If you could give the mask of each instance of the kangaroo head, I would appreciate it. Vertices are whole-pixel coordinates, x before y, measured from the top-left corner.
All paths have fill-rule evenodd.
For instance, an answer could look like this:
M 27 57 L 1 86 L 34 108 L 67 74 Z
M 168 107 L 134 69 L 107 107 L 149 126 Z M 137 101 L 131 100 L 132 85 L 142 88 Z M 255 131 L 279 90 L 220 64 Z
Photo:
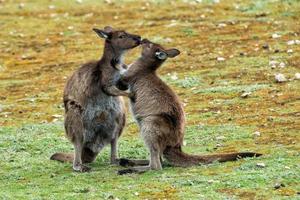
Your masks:
M 106 26 L 103 30 L 94 28 L 93 30 L 97 33 L 97 35 L 106 40 L 106 42 L 110 43 L 114 49 L 119 51 L 123 51 L 134 48 L 135 47 L 139 45 L 141 41 L 141 37 L 138 35 L 131 34 L 126 32 L 122 30 L 115 30 L 111 27 L 110 26 Z
M 164 62 L 167 58 L 171 58 L 175 57 L 180 54 L 180 51 L 174 48 L 168 49 L 166 49 L 160 45 L 152 42 L 147 39 L 143 39 L 141 42 L 142 46 L 142 58 L 148 61 L 151 65 L 158 66 Z

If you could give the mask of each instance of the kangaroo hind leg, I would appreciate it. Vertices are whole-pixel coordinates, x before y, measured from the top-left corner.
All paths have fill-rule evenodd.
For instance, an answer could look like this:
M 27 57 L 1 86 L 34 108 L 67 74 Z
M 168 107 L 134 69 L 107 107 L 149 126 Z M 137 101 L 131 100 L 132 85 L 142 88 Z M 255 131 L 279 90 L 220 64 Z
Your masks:
M 90 168 L 84 165 L 83 164 L 82 160 L 83 146 L 82 142 L 76 142 L 74 145 L 75 150 L 75 154 L 73 164 L 73 170 L 79 172 L 86 172 L 90 171 Z

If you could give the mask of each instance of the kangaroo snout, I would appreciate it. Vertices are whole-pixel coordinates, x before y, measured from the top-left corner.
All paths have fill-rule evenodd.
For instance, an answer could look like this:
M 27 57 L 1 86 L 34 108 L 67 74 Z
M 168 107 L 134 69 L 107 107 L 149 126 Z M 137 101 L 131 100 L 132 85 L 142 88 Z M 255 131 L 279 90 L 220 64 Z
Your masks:
M 138 44 L 141 44 L 141 36 L 137 35 L 134 35 L 133 38 Z
M 141 44 L 145 44 L 150 42 L 148 39 L 144 38 L 141 42 Z

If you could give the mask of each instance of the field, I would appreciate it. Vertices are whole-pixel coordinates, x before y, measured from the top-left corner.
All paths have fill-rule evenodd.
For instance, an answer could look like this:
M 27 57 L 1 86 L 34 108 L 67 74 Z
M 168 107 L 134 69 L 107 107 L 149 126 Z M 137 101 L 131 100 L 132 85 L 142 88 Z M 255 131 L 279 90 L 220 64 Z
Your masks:
M 300 68 L 300 0 L 267 0 L 240 1 L 228 0 L 178 1 L 129 1 L 71 0 L 67 1 L 53 0 L 26 1 L 0 0 L 0 187 L 0 199 L 184 199 L 300 199 L 300 82 L 299 78 Z M 206 154 L 237 151 L 255 151 L 265 154 L 261 157 L 245 159 L 235 162 L 217 163 L 189 168 L 165 166 L 162 171 L 151 171 L 146 173 L 119 176 L 115 172 L 122 167 L 109 165 L 109 147 L 105 149 L 91 166 L 93 170 L 89 173 L 73 173 L 70 163 L 61 163 L 48 160 L 52 154 L 59 151 L 72 152 L 74 147 L 64 138 L 62 92 L 67 79 L 82 63 L 100 58 L 102 54 L 103 42 L 91 29 L 95 27 L 102 28 L 108 25 L 137 34 L 168 47 L 176 47 L 182 52 L 179 56 L 166 62 L 159 71 L 160 77 L 170 85 L 179 96 L 184 105 L 187 121 L 184 151 L 195 154 Z M 147 158 L 148 153 L 139 137 L 137 126 L 129 113 L 126 128 L 120 140 L 119 153 L 121 157 L 138 158 Z M 127 65 L 139 56 L 140 47 L 126 54 Z M 286 80 L 277 83 L 275 74 L 283 74 Z

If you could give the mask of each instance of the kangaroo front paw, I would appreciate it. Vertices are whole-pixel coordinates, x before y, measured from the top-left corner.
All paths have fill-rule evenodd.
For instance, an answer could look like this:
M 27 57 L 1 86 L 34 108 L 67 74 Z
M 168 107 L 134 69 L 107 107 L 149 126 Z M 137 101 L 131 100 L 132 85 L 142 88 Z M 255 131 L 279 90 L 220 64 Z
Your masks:
M 73 170 L 77 172 L 88 172 L 92 169 L 89 167 L 81 164 L 79 165 L 75 165 L 73 166 Z
M 135 170 L 128 168 L 129 169 L 119 170 L 118 170 L 117 174 L 120 175 L 128 174 L 133 173 L 135 173 Z
M 131 160 L 125 158 L 121 158 L 117 161 L 120 161 L 117 163 L 121 166 L 125 167 L 130 166 L 134 166 L 134 163 L 131 162 Z

